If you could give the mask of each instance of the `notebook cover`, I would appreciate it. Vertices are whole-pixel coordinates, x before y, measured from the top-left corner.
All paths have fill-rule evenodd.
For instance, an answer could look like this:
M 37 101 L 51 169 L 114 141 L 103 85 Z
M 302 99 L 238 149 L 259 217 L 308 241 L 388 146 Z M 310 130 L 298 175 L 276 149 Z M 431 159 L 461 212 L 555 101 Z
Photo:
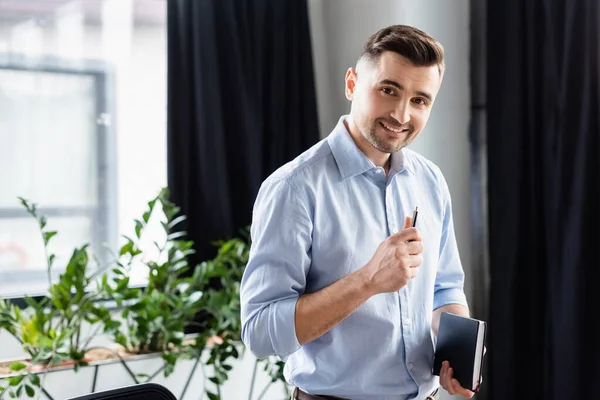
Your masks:
M 480 327 L 480 321 L 470 318 L 464 317 L 449 313 L 442 313 L 439 326 L 434 359 L 433 374 L 439 375 L 443 361 L 449 361 L 450 365 L 453 370 L 453 377 L 458 380 L 462 387 L 469 389 L 472 391 L 477 391 L 479 387 L 472 387 L 475 355 L 477 344 L 477 340 Z

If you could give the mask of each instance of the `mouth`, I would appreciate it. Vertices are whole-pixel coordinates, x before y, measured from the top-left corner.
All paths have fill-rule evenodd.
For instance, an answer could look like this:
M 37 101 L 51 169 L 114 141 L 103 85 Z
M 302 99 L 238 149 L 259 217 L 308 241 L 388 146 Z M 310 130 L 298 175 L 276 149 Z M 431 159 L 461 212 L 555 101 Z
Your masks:
M 410 129 L 406 128 L 401 128 L 391 125 L 387 124 L 383 122 L 380 122 L 380 125 L 387 131 L 397 135 L 399 134 L 408 133 Z

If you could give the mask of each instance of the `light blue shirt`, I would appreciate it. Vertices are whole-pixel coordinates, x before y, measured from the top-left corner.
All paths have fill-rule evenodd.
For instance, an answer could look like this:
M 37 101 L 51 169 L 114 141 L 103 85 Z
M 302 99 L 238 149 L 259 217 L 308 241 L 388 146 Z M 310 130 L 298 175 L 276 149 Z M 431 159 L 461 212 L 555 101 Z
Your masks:
M 464 277 L 455 238 L 448 187 L 438 167 L 415 152 L 406 148 L 392 155 L 390 172 L 387 178 L 383 169 L 374 165 L 357 147 L 344 125 L 343 116 L 331 134 L 295 159 L 280 168 L 263 182 L 255 202 L 251 231 L 252 243 L 249 260 L 241 285 L 242 341 L 259 358 L 276 355 L 286 362 L 285 376 L 289 383 L 309 393 L 338 396 L 356 400 L 392 400 L 424 398 L 439 385 L 437 377 L 432 374 L 434 339 L 431 329 L 432 311 L 441 306 L 453 303 L 467 305 L 463 289 Z M 374 295 L 344 320 L 318 339 L 301 346 L 295 334 L 295 305 L 301 295 L 318 291 L 363 266 L 369 261 L 382 241 L 403 228 L 405 216 L 411 216 L 416 205 L 419 210 L 417 225 L 425 248 L 418 276 L 397 292 Z

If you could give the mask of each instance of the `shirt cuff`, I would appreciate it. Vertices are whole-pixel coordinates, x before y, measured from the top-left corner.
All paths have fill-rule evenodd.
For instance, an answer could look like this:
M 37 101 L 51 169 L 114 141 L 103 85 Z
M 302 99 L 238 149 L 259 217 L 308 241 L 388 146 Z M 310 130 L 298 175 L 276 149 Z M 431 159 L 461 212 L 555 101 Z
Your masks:
M 446 305 L 453 304 L 458 304 L 462 305 L 467 308 L 468 308 L 466 297 L 463 290 L 456 288 L 448 288 L 446 289 L 440 289 L 434 293 L 434 310 Z
M 270 305 L 270 307 L 274 307 L 270 323 L 269 332 L 270 338 L 275 352 L 279 357 L 284 357 L 297 351 L 301 346 L 297 339 L 295 327 L 295 309 L 298 298 L 292 298 L 279 301 Z

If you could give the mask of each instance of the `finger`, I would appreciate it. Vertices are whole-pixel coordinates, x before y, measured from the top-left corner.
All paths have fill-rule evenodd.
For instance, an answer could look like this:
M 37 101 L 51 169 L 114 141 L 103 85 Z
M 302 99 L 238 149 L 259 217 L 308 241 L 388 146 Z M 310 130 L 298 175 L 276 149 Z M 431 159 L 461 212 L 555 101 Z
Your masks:
M 407 258 L 407 263 L 409 267 L 413 269 L 421 266 L 423 262 L 423 257 L 420 255 L 412 255 L 414 256 L 409 256 L 408 260 Z
M 410 258 L 414 260 L 409 261 L 409 265 L 408 270 L 404 272 L 409 276 L 410 279 L 416 278 L 419 273 L 419 268 L 423 259 L 421 256 L 413 256 Z
M 457 379 L 452 379 L 451 382 L 455 393 L 461 395 L 466 398 L 472 398 L 474 394 L 474 393 L 467 389 L 463 388 L 460 384 Z
M 444 379 L 445 383 L 446 389 L 450 394 L 454 394 L 453 388 L 451 382 L 450 365 L 448 361 L 446 361 L 446 367 Z
M 439 376 L 439 382 L 441 386 L 445 389 L 446 389 L 445 383 L 445 379 L 444 375 L 445 371 L 445 362 L 442 362 L 440 369 Z
M 456 390 L 452 382 L 453 380 L 453 371 L 448 362 L 448 367 L 446 377 L 446 382 L 448 389 L 447 388 L 448 393 L 452 395 L 457 394 Z
M 419 269 L 418 266 L 413 266 L 415 267 L 410 267 L 407 272 L 409 279 L 413 279 L 417 277 L 419 273 Z
M 403 229 L 410 228 L 412 225 L 412 217 L 408 216 L 405 219 L 405 223 Z
M 452 392 L 452 387 L 448 379 L 449 365 L 450 364 L 446 361 L 445 360 L 442 364 L 442 370 L 440 374 L 440 383 L 445 390 L 450 392 L 451 390 Z
M 473 392 L 467 389 L 462 387 L 460 383 L 457 379 L 452 379 L 451 378 L 450 383 L 455 393 L 467 398 L 471 398 L 474 394 Z
M 405 227 L 400 231 L 390 237 L 398 243 L 403 243 L 415 241 L 422 241 L 422 238 L 418 229 L 414 227 Z
M 409 255 L 415 255 L 423 253 L 424 249 L 423 243 L 420 241 L 412 241 L 408 243 L 407 244 L 407 250 Z

